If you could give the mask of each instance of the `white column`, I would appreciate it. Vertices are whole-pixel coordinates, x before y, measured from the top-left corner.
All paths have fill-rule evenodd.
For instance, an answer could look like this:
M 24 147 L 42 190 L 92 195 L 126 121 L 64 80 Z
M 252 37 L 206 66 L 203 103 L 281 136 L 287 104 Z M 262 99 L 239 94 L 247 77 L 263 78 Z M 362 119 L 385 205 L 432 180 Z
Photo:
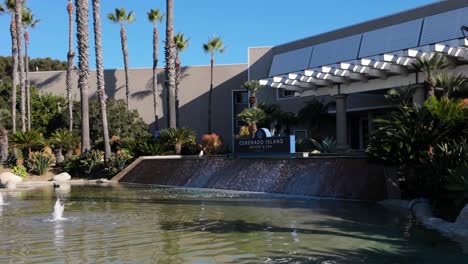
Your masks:
M 335 96 L 336 102 L 336 131 L 337 149 L 342 151 L 345 150 L 349 149 L 347 131 L 347 122 L 346 103 L 347 95 L 341 94 Z

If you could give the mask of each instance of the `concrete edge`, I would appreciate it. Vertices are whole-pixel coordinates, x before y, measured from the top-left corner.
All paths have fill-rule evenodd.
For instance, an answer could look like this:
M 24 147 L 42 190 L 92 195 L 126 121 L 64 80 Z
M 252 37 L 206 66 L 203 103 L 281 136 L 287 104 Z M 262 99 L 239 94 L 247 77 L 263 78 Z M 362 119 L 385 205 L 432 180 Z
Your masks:
M 406 212 L 411 213 L 425 228 L 437 231 L 444 236 L 450 239 L 468 246 L 468 226 L 462 224 L 457 222 L 452 223 L 436 217 L 435 218 L 432 212 L 432 208 L 428 199 L 415 199 L 411 201 L 394 199 L 390 200 L 385 200 L 378 203 L 387 208 L 392 209 L 402 210 Z

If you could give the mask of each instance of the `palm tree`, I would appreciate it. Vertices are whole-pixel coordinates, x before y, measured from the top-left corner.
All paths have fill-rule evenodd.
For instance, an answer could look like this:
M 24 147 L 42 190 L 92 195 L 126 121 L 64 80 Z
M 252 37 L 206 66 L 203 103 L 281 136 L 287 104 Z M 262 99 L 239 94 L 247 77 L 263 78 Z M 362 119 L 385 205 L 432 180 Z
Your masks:
M 105 81 L 104 76 L 102 42 L 102 33 L 100 13 L 100 0 L 92 0 L 93 6 L 94 29 L 95 45 L 96 62 L 97 80 L 97 92 L 99 99 L 101 113 L 103 133 L 104 148 L 105 154 L 105 160 L 108 161 L 111 156 L 111 151 L 109 134 L 107 114 L 106 98 L 105 87 Z
M 126 97 L 127 109 L 129 109 L 129 99 L 130 95 L 129 84 L 129 79 L 128 66 L 129 68 L 128 55 L 127 38 L 126 34 L 125 25 L 131 23 L 135 20 L 135 16 L 133 11 L 129 12 L 128 16 L 125 8 L 120 9 L 116 8 L 115 13 L 111 13 L 107 15 L 108 19 L 113 22 L 121 25 L 121 29 L 120 33 L 121 37 L 121 41 L 124 63 L 125 73 L 125 77 Z
M 43 137 L 42 134 L 35 130 L 30 130 L 32 131 L 17 131 L 19 132 L 13 134 L 10 140 L 12 147 L 16 148 L 21 150 L 23 155 L 23 160 L 27 160 L 29 156 L 31 153 L 32 149 L 39 149 L 43 147 L 45 142 Z
M 89 67 L 89 53 L 88 49 L 89 43 L 88 20 L 89 4 L 88 0 L 75 0 L 76 14 L 77 34 L 79 57 L 78 55 L 79 61 L 78 65 L 79 69 L 79 76 L 78 85 L 80 90 L 81 108 L 81 152 L 84 153 L 91 149 L 90 142 L 89 113 L 89 89 L 88 85 Z
M 176 116 L 176 126 L 178 127 L 180 126 L 179 113 L 179 86 L 181 79 L 182 75 L 181 68 L 181 64 L 180 53 L 184 51 L 188 46 L 189 44 L 190 38 L 185 38 L 184 34 L 180 33 L 179 33 L 174 36 L 174 40 L 176 49 L 176 79 L 175 94 Z
M 26 131 L 26 94 L 24 74 L 24 62 L 23 58 L 22 37 L 22 23 L 23 1 L 21 0 L 15 0 L 15 23 L 17 39 L 17 49 L 18 63 L 19 81 L 21 93 L 20 108 L 21 117 L 22 131 Z
M 4 163 L 7 160 L 8 156 L 8 130 L 6 129 L 4 124 L 5 124 L 10 117 L 10 114 L 8 110 L 4 109 L 0 109 L 0 165 Z M 1 4 L 0 7 L 1 9 Z
M 434 80 L 434 75 L 441 70 L 446 69 L 449 65 L 444 61 L 444 56 L 439 54 L 435 53 L 429 59 L 425 57 L 420 57 L 416 58 L 412 65 L 417 72 L 423 72 L 426 76 L 424 82 L 424 86 L 427 93 L 427 98 L 435 95 L 436 84 Z
M 67 65 L 66 82 L 67 100 L 69 116 L 69 131 L 73 131 L 73 108 L 72 91 L 73 85 L 72 81 L 73 63 L 74 58 L 75 54 L 73 48 L 73 13 L 74 9 L 73 5 L 72 0 L 68 1 L 67 9 L 69 17 L 69 49 L 67 55 Z
M 166 24 L 166 32 L 165 51 L 166 67 L 165 71 L 166 75 L 166 84 L 168 96 L 167 114 L 168 124 L 168 128 L 176 128 L 176 109 L 175 98 L 176 76 L 176 49 L 174 41 L 174 32 L 173 17 L 174 5 L 173 0 L 166 0 L 167 15 Z
M 246 108 L 248 109 L 244 109 L 241 113 L 239 113 L 237 117 L 248 125 L 251 136 L 254 137 L 257 130 L 257 124 L 266 118 L 265 112 L 260 108 Z
M 12 75 L 12 87 L 11 100 L 12 102 L 11 109 L 12 129 L 13 133 L 16 133 L 16 117 L 17 97 L 18 75 L 18 45 L 17 43 L 18 37 L 16 29 L 15 8 L 15 0 L 5 0 L 6 9 L 10 15 L 11 18 L 10 23 L 10 31 L 12 47 L 12 62 L 13 66 Z
M 29 28 L 35 28 L 36 26 L 40 21 L 41 20 L 35 20 L 33 15 L 30 10 L 26 10 L 23 15 L 22 20 L 22 22 L 24 30 L 25 52 L 25 76 L 26 94 L 27 116 L 27 129 L 31 131 L 31 112 L 30 93 L 29 70 L 29 57 L 28 53 L 29 41 Z
M 260 82 L 255 80 L 250 80 L 252 81 L 247 81 L 243 84 L 243 88 L 244 88 L 250 93 L 249 102 L 250 103 L 250 107 L 253 108 L 257 107 L 257 99 L 256 94 L 262 87 L 260 84 Z
M 209 92 L 208 115 L 208 133 L 212 133 L 212 104 L 213 82 L 214 67 L 215 59 L 215 55 L 218 53 L 223 54 L 226 48 L 224 45 L 223 41 L 220 37 L 216 36 L 211 37 L 213 38 L 209 38 L 208 42 L 205 44 L 203 44 L 203 49 L 205 53 L 210 54 L 211 58 L 211 71 L 210 88 Z
M 158 51 L 159 38 L 158 23 L 162 23 L 165 15 L 158 9 L 152 9 L 147 13 L 148 17 L 148 20 L 153 23 L 154 28 L 153 31 L 153 77 L 152 81 L 153 99 L 153 103 L 155 122 L 155 131 L 159 130 L 158 120 L 159 120 L 158 114 L 157 103 L 157 69 L 159 52 Z
M 435 82 L 437 87 L 442 88 L 444 96 L 447 97 L 451 97 L 459 95 L 467 92 L 468 84 L 468 80 L 466 77 L 459 73 L 458 74 L 454 73 L 440 73 L 435 76 Z
M 194 131 L 190 128 L 169 128 L 165 129 L 162 129 L 161 132 L 160 136 L 160 140 L 169 147 L 173 147 L 176 155 L 180 155 L 183 145 L 190 144 L 195 144 L 195 140 L 196 136 Z

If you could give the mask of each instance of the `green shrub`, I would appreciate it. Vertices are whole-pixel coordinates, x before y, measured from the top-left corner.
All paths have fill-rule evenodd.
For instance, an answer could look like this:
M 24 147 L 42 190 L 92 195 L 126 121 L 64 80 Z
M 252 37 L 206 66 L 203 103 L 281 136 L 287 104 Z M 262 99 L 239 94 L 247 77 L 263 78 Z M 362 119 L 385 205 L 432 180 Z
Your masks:
M 24 178 L 28 175 L 27 170 L 23 165 L 17 165 L 11 168 L 12 172 L 12 173 L 16 175 L 22 177 L 20 178 Z
M 27 162 L 27 166 L 31 172 L 32 172 L 40 176 L 45 174 L 50 166 L 52 165 L 55 160 L 54 156 L 48 153 L 42 152 L 38 152 L 36 153 L 32 153 L 29 158 Z
M 109 179 L 115 176 L 116 175 L 126 167 L 129 163 L 129 159 L 122 155 L 112 155 L 110 159 L 106 162 L 105 167 L 105 177 Z
M 82 172 L 84 172 L 86 176 L 90 177 L 94 177 L 96 172 L 97 172 L 101 169 L 103 169 L 104 161 L 104 152 L 99 150 L 94 150 L 83 153 L 80 158 L 80 165 Z
M 30 152 L 36 150 L 40 150 L 44 145 L 45 141 L 42 135 L 36 130 L 29 131 L 19 131 L 14 134 L 10 137 L 10 147 L 20 149 L 23 155 L 23 159 L 28 159 Z
M 121 144 L 121 148 L 130 156 L 129 158 L 134 160 L 142 156 L 153 156 L 162 155 L 168 151 L 167 147 L 160 143 L 156 141 L 156 139 L 150 136 L 151 137 L 133 138 L 128 138 L 123 140 Z

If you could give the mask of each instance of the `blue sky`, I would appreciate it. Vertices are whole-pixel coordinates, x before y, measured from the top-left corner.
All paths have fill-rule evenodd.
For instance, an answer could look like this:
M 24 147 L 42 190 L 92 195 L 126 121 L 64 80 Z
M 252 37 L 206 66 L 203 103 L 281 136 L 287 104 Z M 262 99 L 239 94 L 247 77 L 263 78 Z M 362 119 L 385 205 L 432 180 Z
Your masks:
M 175 24 L 176 32 L 182 32 L 191 38 L 189 47 L 182 55 L 183 65 L 202 65 L 209 64 L 209 57 L 202 52 L 201 45 L 213 34 L 221 35 L 228 47 L 225 54 L 218 56 L 217 63 L 227 64 L 247 62 L 247 48 L 257 46 L 272 46 L 332 30 L 434 2 L 438 0 L 339 0 L 329 1 L 306 0 L 175 0 Z M 152 25 L 147 21 L 146 12 L 153 7 L 165 10 L 165 0 L 102 0 L 101 7 L 103 27 L 104 63 L 106 69 L 123 68 L 119 31 L 119 26 L 109 22 L 105 15 L 118 7 L 123 7 L 136 12 L 136 21 L 127 27 L 130 62 L 130 67 L 135 68 L 152 67 Z M 67 0 L 28 0 L 28 5 L 33 11 L 37 19 L 41 19 L 40 24 L 30 32 L 31 45 L 30 50 L 30 57 L 48 57 L 65 60 L 68 47 L 68 16 L 66 9 Z M 10 55 L 9 17 L 4 15 L 0 17 L 0 55 Z M 92 69 L 94 67 L 94 50 L 90 49 Z M 164 26 L 161 26 L 161 43 L 164 37 Z M 165 61 L 161 52 L 160 62 Z M 91 37 L 91 48 L 94 43 Z M 164 46 L 160 43 L 161 51 Z M 92 32 L 90 27 L 90 37 Z

